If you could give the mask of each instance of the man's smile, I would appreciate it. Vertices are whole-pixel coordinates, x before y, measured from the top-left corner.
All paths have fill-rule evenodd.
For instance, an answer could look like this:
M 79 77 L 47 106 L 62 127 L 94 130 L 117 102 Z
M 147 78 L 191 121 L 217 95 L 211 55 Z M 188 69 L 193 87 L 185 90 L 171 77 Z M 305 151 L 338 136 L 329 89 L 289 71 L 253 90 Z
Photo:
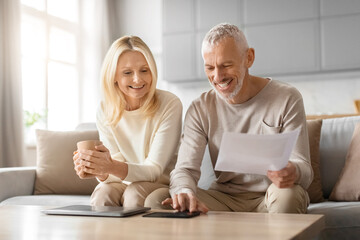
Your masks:
M 232 78 L 225 81 L 220 82 L 222 83 L 215 83 L 215 85 L 217 85 L 220 90 L 226 90 L 229 86 L 233 79 Z

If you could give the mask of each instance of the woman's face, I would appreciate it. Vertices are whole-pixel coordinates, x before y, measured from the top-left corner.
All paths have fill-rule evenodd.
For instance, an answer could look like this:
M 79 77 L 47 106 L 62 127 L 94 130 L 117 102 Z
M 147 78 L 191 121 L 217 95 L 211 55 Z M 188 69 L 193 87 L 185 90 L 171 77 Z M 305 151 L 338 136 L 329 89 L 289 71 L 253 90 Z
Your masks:
M 137 51 L 124 51 L 120 56 L 118 60 L 117 68 L 115 78 L 118 86 L 125 96 L 127 103 L 127 110 L 134 110 L 140 108 L 140 104 L 143 97 L 149 92 L 151 85 L 152 79 L 152 75 L 148 64 L 143 54 Z

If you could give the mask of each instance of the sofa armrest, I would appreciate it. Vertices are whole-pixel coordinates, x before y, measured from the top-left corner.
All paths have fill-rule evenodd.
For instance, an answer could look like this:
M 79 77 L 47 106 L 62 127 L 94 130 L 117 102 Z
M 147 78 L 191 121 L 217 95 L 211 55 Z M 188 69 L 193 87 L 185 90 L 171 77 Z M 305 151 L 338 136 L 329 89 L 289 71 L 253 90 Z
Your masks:
M 34 184 L 35 182 L 36 167 L 11 167 L 7 168 L 0 168 L 0 202 L 8 198 L 17 196 L 26 195 L 33 195 Z

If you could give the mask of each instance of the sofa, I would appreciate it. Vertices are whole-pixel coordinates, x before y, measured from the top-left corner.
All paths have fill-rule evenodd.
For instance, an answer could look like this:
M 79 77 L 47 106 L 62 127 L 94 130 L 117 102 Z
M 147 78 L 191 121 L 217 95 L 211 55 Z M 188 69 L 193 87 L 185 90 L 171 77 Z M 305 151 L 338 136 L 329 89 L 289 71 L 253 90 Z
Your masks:
M 307 210 L 309 214 L 325 214 L 325 228 L 316 239 L 360 239 L 360 207 L 359 188 L 360 184 L 349 184 L 352 199 L 340 200 L 349 196 L 341 190 L 348 189 L 347 183 L 355 179 L 355 183 L 359 177 L 352 177 L 349 181 L 349 176 L 344 173 L 345 165 L 354 169 L 353 165 L 348 165 L 349 155 L 349 150 L 354 149 L 354 138 L 353 134 L 357 126 L 360 133 L 360 115 L 348 117 L 308 120 L 309 140 L 312 164 L 314 171 L 314 180 L 308 191 L 312 202 Z M 0 168 L 0 205 L 36 205 L 59 206 L 77 204 L 89 204 L 90 195 L 97 183 L 95 179 L 87 180 L 78 179 L 73 169 L 72 154 L 76 147 L 76 141 L 99 138 L 94 124 L 80 124 L 75 131 L 65 132 L 54 132 L 43 130 L 37 130 L 37 167 Z M 202 168 L 202 174 L 198 185 L 205 189 L 209 187 L 214 178 L 214 173 L 211 166 L 209 154 L 205 152 Z M 339 183 L 339 179 L 347 176 L 344 188 L 344 182 Z M 335 188 L 338 192 L 334 193 Z

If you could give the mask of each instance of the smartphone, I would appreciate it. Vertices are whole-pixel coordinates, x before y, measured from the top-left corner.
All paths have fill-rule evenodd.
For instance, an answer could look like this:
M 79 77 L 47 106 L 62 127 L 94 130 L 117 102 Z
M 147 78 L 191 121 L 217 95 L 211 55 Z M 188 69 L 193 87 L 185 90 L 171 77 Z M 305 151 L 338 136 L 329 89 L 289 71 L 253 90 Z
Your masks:
M 190 218 L 201 215 L 199 211 L 195 212 L 190 212 L 186 211 L 184 212 L 154 212 L 147 214 L 143 215 L 143 217 L 150 217 L 167 218 Z

